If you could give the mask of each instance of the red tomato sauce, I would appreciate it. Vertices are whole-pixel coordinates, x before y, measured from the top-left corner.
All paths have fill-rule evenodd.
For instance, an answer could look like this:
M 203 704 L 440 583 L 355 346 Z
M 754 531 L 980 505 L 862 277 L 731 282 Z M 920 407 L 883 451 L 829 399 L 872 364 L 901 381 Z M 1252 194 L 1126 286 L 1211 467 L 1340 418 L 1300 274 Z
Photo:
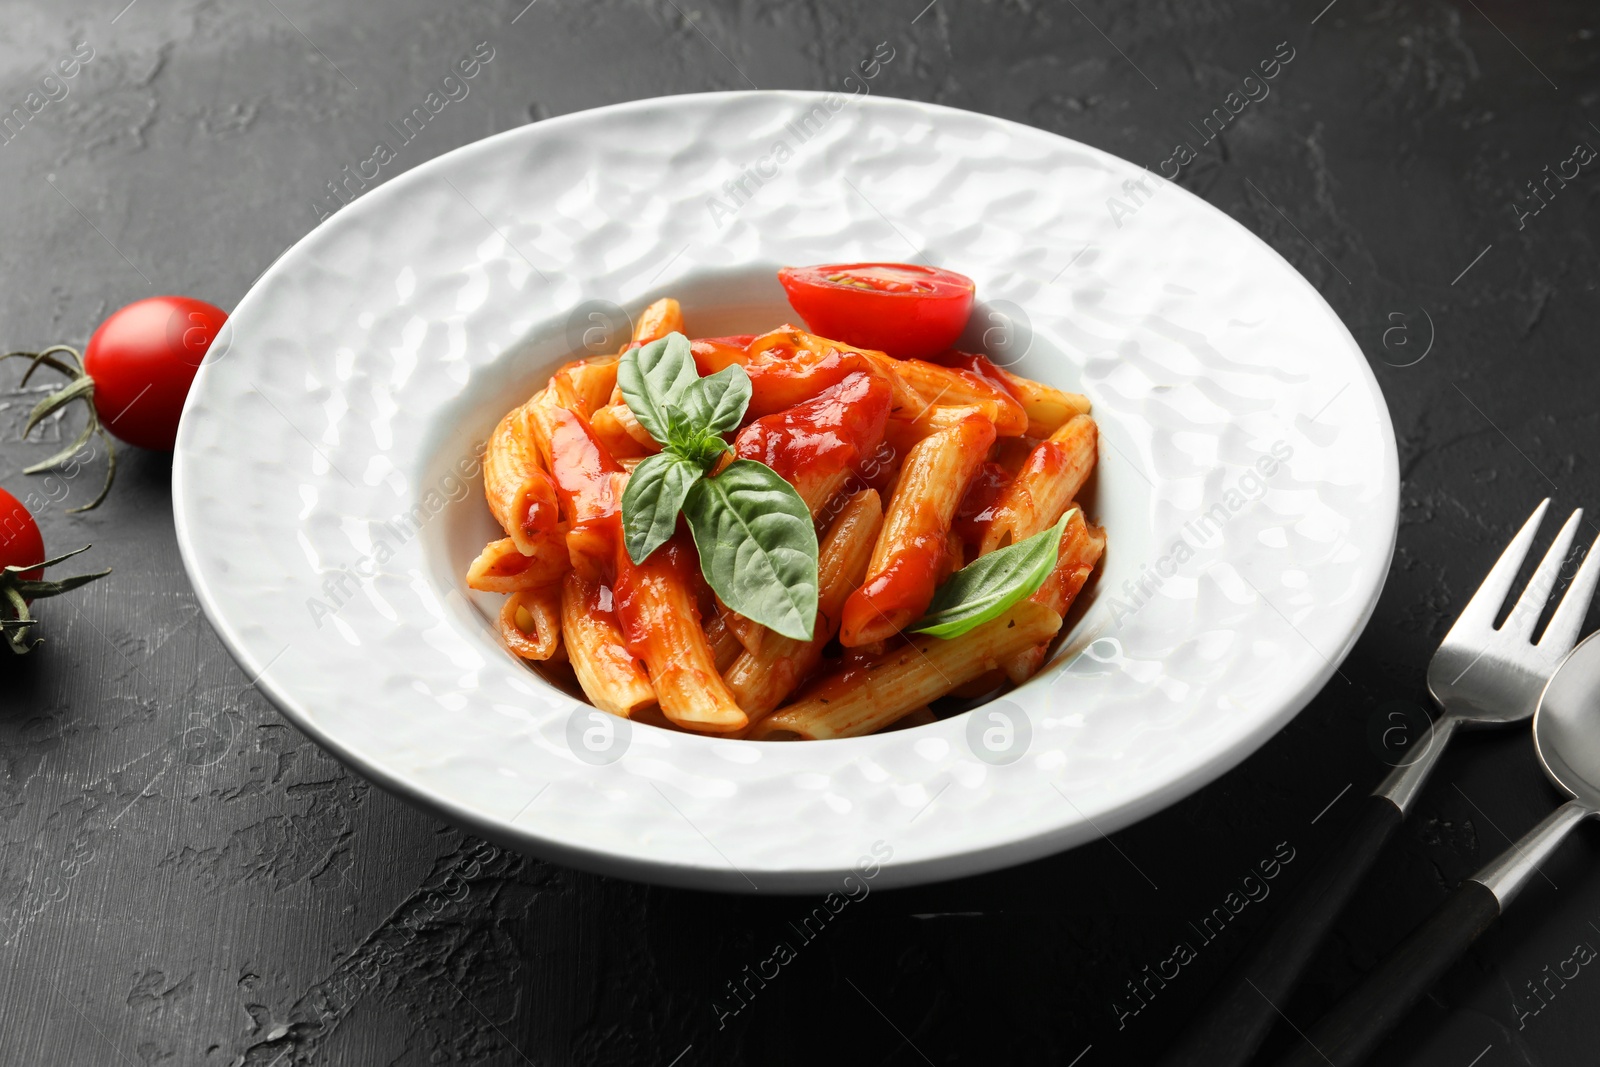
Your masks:
M 559 520 L 559 512 L 556 503 L 533 497 L 529 500 L 523 525 L 524 529 L 530 532 L 541 532 L 554 529 Z
M 686 531 L 682 528 L 640 565 L 633 563 L 619 537 L 616 549 L 616 578 L 612 586 L 613 606 L 629 651 L 643 659 L 651 635 L 674 632 L 685 625 L 700 626 L 699 585 L 703 582 L 695 548 Z M 693 620 L 686 622 L 678 617 L 686 608 L 694 614 Z M 671 591 L 674 585 L 686 591 L 687 597 L 675 597 Z
M 880 375 L 853 372 L 809 400 L 756 420 L 740 432 L 734 443 L 738 457 L 764 462 L 793 485 L 800 476 L 823 477 L 854 466 L 872 455 L 884 437 L 891 399 L 891 387 Z
M 552 407 L 553 429 L 550 442 L 552 471 L 558 495 L 573 524 L 590 524 L 615 516 L 620 509 L 619 496 L 614 490 L 612 475 L 623 470 L 597 438 L 585 420 L 577 414 L 560 407 Z
M 952 529 L 966 546 L 968 558 L 974 558 L 994 515 L 995 503 L 1012 478 L 1000 464 L 990 462 L 984 464 L 969 484 L 952 523 Z
M 927 606 L 946 554 L 945 538 L 930 533 L 916 536 L 907 546 L 889 559 L 883 571 L 863 584 L 847 603 L 845 613 L 847 617 L 859 610 L 858 604 L 870 605 L 870 610 L 890 616 L 897 611 L 907 611 L 919 616 Z
M 821 351 L 798 347 L 793 328 L 787 327 L 761 336 L 747 335 L 692 341 L 691 350 L 701 377 L 713 374 L 734 363 L 744 365 L 751 382 L 752 396 L 745 414 L 746 424 L 812 399 L 854 373 L 879 374 L 870 360 L 857 352 L 830 347 Z M 759 350 L 751 353 L 752 344 Z
M 1022 398 L 1017 391 L 988 358 L 980 354 L 969 353 L 952 349 L 929 359 L 929 362 L 952 369 L 964 371 L 976 376 L 1005 395 L 1020 402 Z
M 1028 456 L 1017 476 L 1043 480 L 1048 480 L 1060 474 L 1065 468 L 1070 458 L 1066 449 L 1061 445 L 1053 441 L 1046 440 L 1041 442 Z
M 746 364 L 750 361 L 746 349 L 756 335 L 737 335 L 725 337 L 695 340 L 691 342 L 691 352 L 696 363 L 699 375 L 703 377 L 716 373 L 735 363 Z

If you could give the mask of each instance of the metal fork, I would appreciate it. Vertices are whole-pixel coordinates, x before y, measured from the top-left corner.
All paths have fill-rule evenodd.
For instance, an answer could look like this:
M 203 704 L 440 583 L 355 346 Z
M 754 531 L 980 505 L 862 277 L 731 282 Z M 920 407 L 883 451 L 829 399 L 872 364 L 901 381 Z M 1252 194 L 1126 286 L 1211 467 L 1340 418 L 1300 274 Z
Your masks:
M 1395 768 L 1365 801 L 1346 836 L 1316 868 L 1223 981 L 1211 1001 L 1162 1060 L 1162 1067 L 1241 1067 L 1253 1057 L 1313 953 L 1395 829 L 1403 821 L 1457 728 L 1517 723 L 1533 716 L 1543 687 L 1576 642 L 1600 577 L 1600 550 L 1591 549 L 1537 644 L 1532 639 L 1535 626 L 1556 584 L 1582 518 L 1582 509 L 1575 510 L 1561 529 L 1502 626 L 1493 625 L 1508 596 L 1551 502 L 1547 497 L 1510 542 L 1431 658 L 1427 675 L 1428 690 L 1441 710 L 1426 744 L 1412 762 Z

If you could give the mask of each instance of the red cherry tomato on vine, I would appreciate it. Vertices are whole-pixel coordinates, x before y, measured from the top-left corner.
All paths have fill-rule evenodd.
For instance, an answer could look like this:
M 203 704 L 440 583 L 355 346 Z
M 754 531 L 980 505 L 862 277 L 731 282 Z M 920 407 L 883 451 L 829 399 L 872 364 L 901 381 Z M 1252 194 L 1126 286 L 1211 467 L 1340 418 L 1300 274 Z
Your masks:
M 209 303 L 181 296 L 161 296 L 142 299 L 115 312 L 102 323 L 91 338 L 83 355 L 84 370 L 94 382 L 93 402 L 101 424 L 128 444 L 159 451 L 171 451 L 187 392 L 210 345 L 227 320 L 226 313 Z
M 971 279 L 953 272 L 911 264 L 889 263 L 857 263 L 780 269 L 779 279 L 793 308 L 804 320 L 812 333 L 862 348 L 879 350 L 897 358 L 926 358 L 949 348 L 963 332 L 970 316 L 975 286 Z
M 42 536 L 34 519 L 21 502 L 5 490 L 0 488 L 0 568 L 11 566 L 26 566 L 43 563 L 46 557 Z M 23 580 L 36 581 L 43 577 L 43 568 L 34 568 L 19 575 Z
M 38 622 L 27 610 L 34 599 L 52 597 L 72 591 L 109 574 L 109 570 L 57 580 L 44 581 L 44 568 L 86 551 L 88 546 L 47 561 L 42 537 L 35 520 L 23 504 L 5 490 L 0 489 L 0 624 L 0 634 L 12 653 L 24 655 L 41 642 L 31 634 Z M 17 572 L 6 569 L 11 567 L 28 568 Z

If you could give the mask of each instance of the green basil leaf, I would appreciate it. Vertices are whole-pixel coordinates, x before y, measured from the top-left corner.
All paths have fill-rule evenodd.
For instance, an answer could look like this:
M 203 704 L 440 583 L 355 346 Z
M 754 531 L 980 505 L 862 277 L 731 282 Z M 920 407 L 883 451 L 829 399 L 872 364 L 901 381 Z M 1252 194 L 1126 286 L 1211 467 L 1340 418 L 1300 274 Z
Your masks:
M 999 616 L 1014 604 L 1036 592 L 1056 566 L 1060 542 L 1065 526 L 1078 509 L 1069 509 L 1056 525 L 1022 541 L 984 555 L 955 573 L 937 590 L 925 616 L 910 628 L 912 632 L 929 634 L 942 639 L 953 638 Z
M 809 510 L 794 488 L 771 468 L 752 460 L 737 460 L 715 477 L 699 480 L 690 488 L 683 510 L 693 534 L 706 581 L 729 608 L 785 636 L 798 640 L 810 640 L 814 629 L 818 596 L 818 543 Z
M 674 332 L 665 337 L 624 354 L 618 366 L 618 385 L 631 412 L 658 443 L 664 446 L 683 434 L 681 403 L 685 391 L 699 380 L 689 341 L 684 335 Z
M 681 408 L 695 429 L 710 435 L 718 435 L 737 429 L 751 399 L 752 389 L 749 377 L 743 365 L 733 364 L 714 374 L 698 379 L 684 390 L 681 400 Z
M 697 464 L 674 454 L 664 452 L 645 458 L 630 475 L 622 499 L 622 516 L 625 543 L 630 559 L 640 564 L 658 547 L 673 535 L 678 514 L 692 486 L 703 477 L 703 469 Z

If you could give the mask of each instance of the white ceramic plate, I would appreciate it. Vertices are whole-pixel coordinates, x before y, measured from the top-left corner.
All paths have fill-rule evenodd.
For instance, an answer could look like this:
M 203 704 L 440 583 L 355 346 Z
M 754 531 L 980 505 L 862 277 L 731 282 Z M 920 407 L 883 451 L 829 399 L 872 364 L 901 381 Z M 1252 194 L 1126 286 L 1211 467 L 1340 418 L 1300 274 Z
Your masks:
M 1372 612 L 1391 558 L 1397 515 L 1398 459 L 1386 407 L 1358 347 L 1319 295 L 1267 245 L 1202 201 L 1131 164 L 1067 139 L 981 115 L 900 100 L 767 91 L 686 96 L 614 106 L 522 127 L 448 154 L 368 192 L 291 248 L 243 299 L 192 388 L 177 444 L 173 497 L 184 560 L 210 620 L 260 688 L 304 731 L 384 786 L 498 841 L 574 866 L 657 882 L 739 891 L 832 889 L 866 855 L 878 887 L 961 876 L 1069 848 L 1151 814 L 1233 766 L 1291 718 L 1332 674 Z M 1100 470 L 1086 505 L 1111 538 L 1104 571 L 1068 620 L 1074 628 L 1042 674 L 994 705 L 926 727 L 845 741 L 761 745 L 599 722 L 500 648 L 491 625 L 496 598 L 474 599 L 460 580 L 468 562 L 494 531 L 470 457 L 496 421 L 587 341 L 615 348 L 615 312 L 675 294 L 695 335 L 759 331 L 792 317 L 773 275 L 781 264 L 923 258 L 974 277 L 981 302 L 972 329 L 1018 372 L 1090 395 L 1104 435 Z

